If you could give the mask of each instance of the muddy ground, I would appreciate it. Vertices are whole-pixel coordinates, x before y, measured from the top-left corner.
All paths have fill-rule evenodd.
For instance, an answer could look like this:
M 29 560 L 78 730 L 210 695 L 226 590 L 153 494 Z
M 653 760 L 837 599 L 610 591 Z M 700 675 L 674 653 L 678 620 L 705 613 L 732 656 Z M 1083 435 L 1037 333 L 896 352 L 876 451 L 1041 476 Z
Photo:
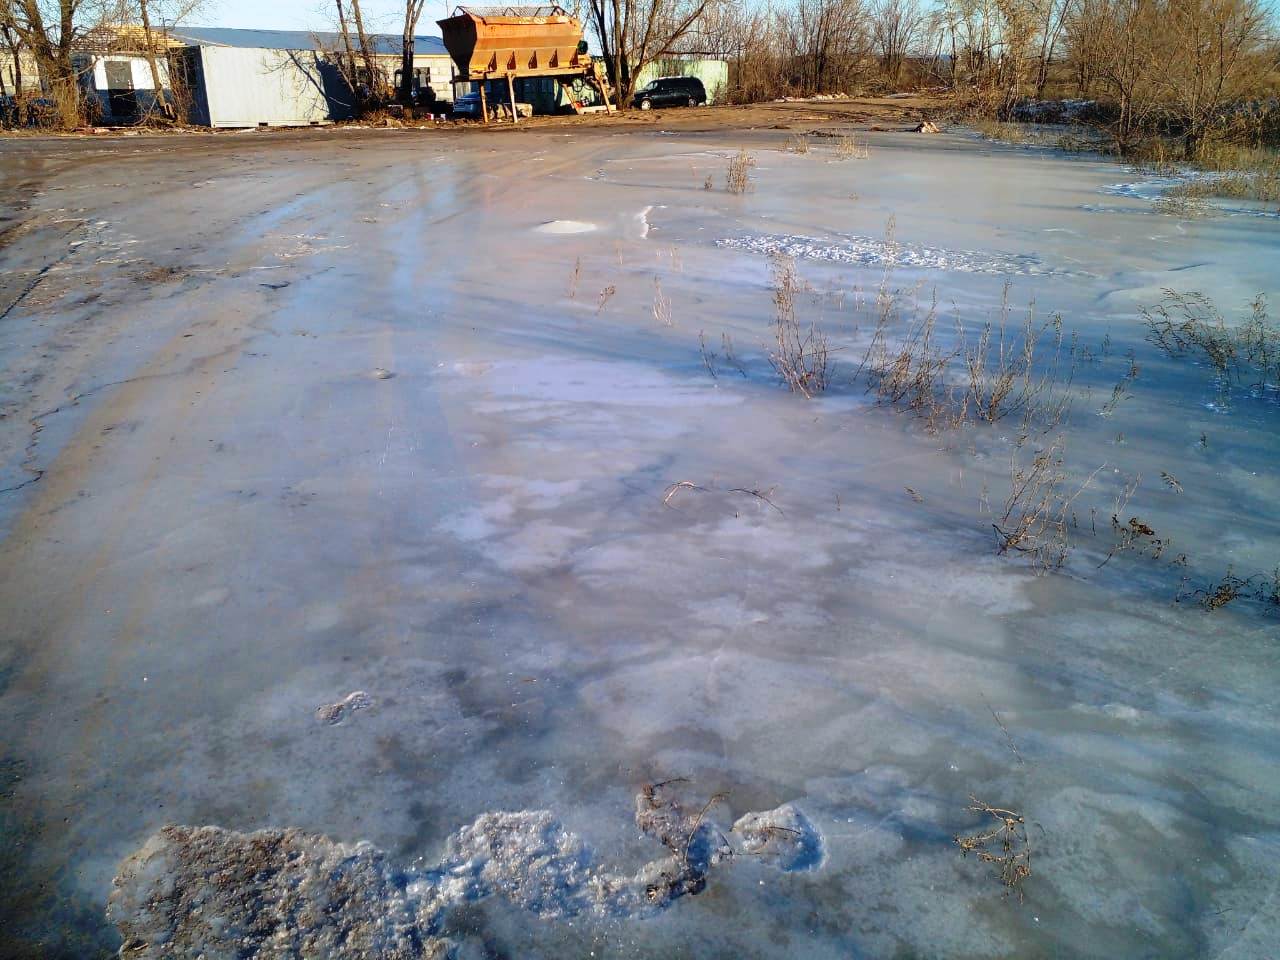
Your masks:
M 984 143 L 960 130 L 929 137 L 900 132 L 928 104 L 861 101 L 665 113 L 639 119 L 541 121 L 518 129 L 360 130 L 0 140 L 0 872 L 0 956 L 108 957 L 122 941 L 105 908 L 119 865 L 166 824 L 301 831 L 380 849 L 378 864 L 438 864 L 454 832 L 490 811 L 551 811 L 609 871 L 627 876 L 656 853 L 632 823 L 637 790 L 680 777 L 721 823 L 790 803 L 817 834 L 805 870 L 779 874 L 742 851 L 699 892 L 658 915 L 565 916 L 551 880 L 534 915 L 512 897 L 474 898 L 444 922 L 462 957 L 1266 956 L 1280 937 L 1280 684 L 1275 613 L 1248 601 L 1212 613 L 1175 597 L 1232 569 L 1250 577 L 1280 563 L 1275 390 L 1220 382 L 1202 365 L 1159 353 L 1137 318 L 1168 287 L 1206 292 L 1231 313 L 1274 285 L 1280 242 L 1270 214 L 1181 219 L 1160 213 L 1119 165 Z M 854 375 L 883 284 L 974 326 L 1010 303 L 1062 314 L 1063 340 L 1089 346 L 1072 381 L 1065 470 L 1093 484 L 1079 502 L 1070 562 L 1052 577 L 995 550 L 994 532 L 1021 439 L 1006 423 L 938 433 L 880 403 Z M 786 391 L 770 367 L 770 253 L 796 257 L 801 316 L 832 336 L 833 387 L 812 401 Z M 1036 853 L 1021 903 L 952 839 L 982 826 L 969 795 L 1026 812 Z M 1179 546 L 1115 556 L 1109 516 L 1138 474 L 1131 510 Z M 728 161 L 745 147 L 757 161 L 749 194 L 725 192 Z M 856 132 L 867 156 L 840 157 L 836 137 L 811 136 L 809 154 L 783 152 L 791 136 Z

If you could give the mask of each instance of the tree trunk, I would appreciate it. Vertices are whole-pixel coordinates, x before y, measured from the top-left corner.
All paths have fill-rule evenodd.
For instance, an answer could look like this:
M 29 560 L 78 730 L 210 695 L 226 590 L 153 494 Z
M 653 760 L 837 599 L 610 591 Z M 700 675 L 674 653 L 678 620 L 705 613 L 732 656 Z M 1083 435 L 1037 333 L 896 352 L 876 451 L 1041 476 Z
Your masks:
M 620 100 L 623 98 L 625 88 L 627 84 L 625 73 L 625 27 L 622 11 L 621 0 L 612 0 L 613 15 L 614 61 L 614 86 Z
M 343 44 L 346 60 L 343 72 L 356 102 L 353 105 L 358 113 L 363 110 L 363 98 L 360 93 L 358 73 L 345 12 L 342 0 L 335 0 L 340 34 Z
M 154 39 L 152 33 L 148 7 L 148 0 L 139 0 L 139 10 L 141 22 L 143 27 L 146 56 L 152 78 L 153 88 L 154 104 L 166 118 L 173 119 L 173 111 L 166 98 L 154 47 Z
M 405 18 L 402 42 L 402 57 L 401 76 L 398 93 L 399 101 L 406 106 L 412 102 L 414 72 L 414 37 L 426 0 L 405 0 Z
M 378 68 L 364 28 L 360 0 L 351 0 L 352 16 L 356 26 L 361 56 L 367 75 L 367 80 L 371 99 L 376 101 L 381 99 L 381 92 L 378 88 Z

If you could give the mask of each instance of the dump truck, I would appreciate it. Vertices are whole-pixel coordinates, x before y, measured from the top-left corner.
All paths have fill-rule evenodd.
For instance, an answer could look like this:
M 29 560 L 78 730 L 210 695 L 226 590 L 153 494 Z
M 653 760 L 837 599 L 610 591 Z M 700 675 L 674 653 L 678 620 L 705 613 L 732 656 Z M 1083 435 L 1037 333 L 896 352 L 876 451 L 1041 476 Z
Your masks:
M 602 63 L 589 54 L 582 23 L 559 5 L 490 7 L 458 6 L 451 17 L 438 21 L 444 44 L 458 71 L 458 80 L 478 83 L 482 115 L 487 123 L 489 116 L 487 87 L 490 82 L 506 80 L 512 119 L 518 120 L 514 81 L 523 78 L 549 78 L 558 82 L 576 112 L 584 112 L 581 100 L 574 93 L 575 83 L 580 88 L 583 81 L 599 90 L 607 110 L 612 112 L 608 84 Z

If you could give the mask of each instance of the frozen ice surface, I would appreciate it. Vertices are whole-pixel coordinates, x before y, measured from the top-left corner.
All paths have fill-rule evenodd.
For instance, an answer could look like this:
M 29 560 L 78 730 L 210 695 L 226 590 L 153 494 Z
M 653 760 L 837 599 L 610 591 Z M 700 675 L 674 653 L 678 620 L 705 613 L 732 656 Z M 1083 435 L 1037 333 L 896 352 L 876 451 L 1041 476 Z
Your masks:
M 369 132 L 87 142 L 0 142 L 0 183 L 28 203 L 0 253 L 2 305 L 35 283 L 0 326 L 0 871 L 0 957 L 110 957 L 129 938 L 209 946 L 239 922 L 263 943 L 396 945 L 448 940 L 458 956 L 780 958 L 1226 957 L 1270 960 L 1280 936 L 1280 618 L 1258 607 L 1173 604 L 1182 581 L 1270 571 L 1280 559 L 1276 402 L 1153 349 L 1137 314 L 1167 287 L 1204 292 L 1234 319 L 1260 291 L 1274 295 L 1280 236 L 1264 217 L 1160 218 L 1144 197 L 1105 193 L 1128 175 L 1109 162 L 949 137 L 870 134 L 871 157 L 850 164 L 779 153 L 786 131 L 653 135 L 584 129 L 569 138 L 531 129 L 506 139 Z M 998 315 L 1007 279 L 1013 324 L 1029 302 L 1091 352 L 1077 367 L 1064 464 L 1075 479 L 1106 465 L 1077 506 L 1072 562 L 1052 578 L 995 552 L 991 523 L 1005 509 L 1017 423 L 931 435 L 846 379 L 866 343 L 889 219 L 903 251 L 889 284 L 939 311 L 940 336 Z M 768 364 L 774 314 L 767 257 L 715 241 L 754 236 L 840 254 L 799 259 L 798 313 L 829 333 L 836 381 L 811 403 L 781 389 Z M 959 856 L 952 838 L 975 827 L 969 795 L 1025 813 L 1034 850 L 1025 903 L 1005 899 L 988 866 Z M 1140 473 L 1129 511 L 1174 541 L 1163 563 L 1126 553 L 1101 566 L 1117 496 Z M 742 146 L 769 159 L 744 197 L 702 188 Z M 1134 363 L 1139 371 L 1112 417 L 1097 412 Z M 208 882 L 210 859 L 261 885 Z M 537 225 L 574 219 L 594 232 L 537 234 Z M 655 277 L 670 305 L 670 327 L 655 318 Z M 649 800 L 640 785 L 678 779 Z

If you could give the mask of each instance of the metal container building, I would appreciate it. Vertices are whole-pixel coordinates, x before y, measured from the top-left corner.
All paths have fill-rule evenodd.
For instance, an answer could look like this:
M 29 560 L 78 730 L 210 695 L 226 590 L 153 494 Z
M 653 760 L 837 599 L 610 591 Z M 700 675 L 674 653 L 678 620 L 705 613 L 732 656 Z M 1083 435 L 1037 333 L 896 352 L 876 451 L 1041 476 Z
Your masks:
M 194 100 L 192 122 L 213 127 L 236 127 L 317 125 L 353 117 L 355 99 L 331 56 L 343 43 L 338 34 L 198 27 L 174 30 L 174 38 L 190 46 L 184 53 L 188 85 Z M 450 59 L 439 37 L 416 36 L 413 66 L 418 88 L 429 86 L 440 100 L 451 100 L 453 73 Z M 374 58 L 388 80 L 399 85 L 401 38 L 387 35 L 369 36 Z
M 336 68 L 314 51 L 208 46 L 197 46 L 184 51 L 193 103 L 192 122 L 212 127 L 300 126 L 324 124 L 352 116 L 352 99 L 349 89 Z

